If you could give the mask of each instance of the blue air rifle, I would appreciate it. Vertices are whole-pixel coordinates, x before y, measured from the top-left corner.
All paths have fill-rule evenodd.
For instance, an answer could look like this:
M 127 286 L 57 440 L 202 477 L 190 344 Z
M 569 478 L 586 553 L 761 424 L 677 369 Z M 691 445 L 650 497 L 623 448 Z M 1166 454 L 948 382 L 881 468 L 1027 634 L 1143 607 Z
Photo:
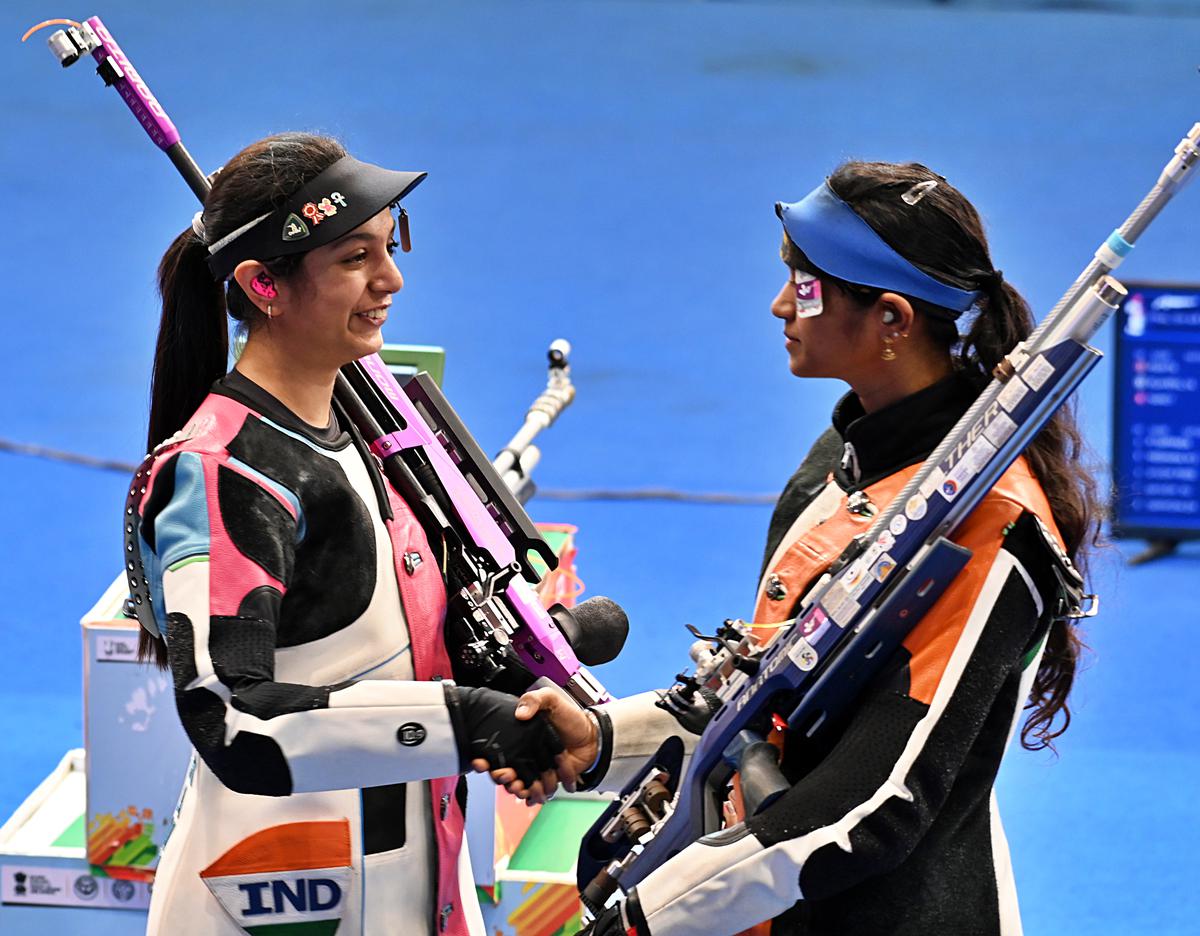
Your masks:
M 541 578 L 529 555 L 535 552 L 552 571 L 558 560 L 508 485 L 527 497 L 532 491 L 527 475 L 538 457 L 531 438 L 551 423 L 574 396 L 568 369 L 566 341 L 551 345 L 549 385 L 530 410 L 523 427 L 492 465 L 432 379 L 422 372 L 401 387 L 376 354 L 344 366 L 336 381 L 334 403 L 357 427 L 396 489 L 416 512 L 437 555 L 445 557 L 442 570 L 448 585 L 447 631 L 450 644 L 458 649 L 454 675 L 471 683 L 521 692 L 537 679 L 549 679 L 585 706 L 610 699 L 605 689 L 579 662 L 597 665 L 615 657 L 627 634 L 627 621 L 621 609 L 608 599 L 593 598 L 572 612 L 560 605 L 544 610 L 533 587 Z M 90 53 L 105 84 L 115 88 L 153 141 L 169 157 L 202 204 L 212 183 L 187 151 L 174 124 L 101 20 L 94 16 L 84 22 L 53 20 L 68 27 L 52 33 L 47 45 L 65 68 Z M 132 592 L 126 610 L 153 634 L 157 629 L 139 556 L 137 510 L 155 454 L 151 453 L 138 469 L 126 504 L 126 568 Z M 401 241 L 408 239 L 402 217 Z
M 721 807 L 734 771 L 739 774 L 746 816 L 762 811 L 789 787 L 777 763 L 777 751 L 764 738 L 775 713 L 782 713 L 793 738 L 811 738 L 843 711 L 964 567 L 971 553 L 948 539 L 1103 356 L 1088 343 L 1127 291 L 1110 275 L 1168 201 L 1189 181 L 1200 158 L 1200 122 L 1179 144 L 1154 187 L 1125 222 L 1096 251 L 1094 257 L 1041 325 L 996 367 L 992 381 L 900 493 L 844 551 L 801 600 L 797 616 L 770 640 L 760 644 L 744 621 L 727 621 L 709 648 L 703 643 L 693 647 L 698 671 L 680 675 L 658 704 L 701 735 L 681 779 L 685 747 L 679 737 L 669 737 L 589 831 L 580 850 L 578 883 L 586 906 L 595 915 L 619 889 L 626 892 L 688 845 L 720 828 Z M 1089 617 L 1099 608 L 1095 596 L 1083 595 L 1083 580 L 1065 556 L 1060 556 L 1070 600 L 1060 616 Z M 696 698 L 701 688 L 714 691 L 716 701 L 706 706 Z

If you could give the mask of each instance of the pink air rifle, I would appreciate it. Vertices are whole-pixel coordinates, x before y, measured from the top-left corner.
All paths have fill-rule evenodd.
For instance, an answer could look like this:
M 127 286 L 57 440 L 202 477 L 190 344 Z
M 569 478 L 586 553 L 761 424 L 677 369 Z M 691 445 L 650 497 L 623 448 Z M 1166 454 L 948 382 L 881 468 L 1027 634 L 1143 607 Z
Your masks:
M 335 388 L 335 402 L 362 434 L 392 484 L 418 514 L 436 553 L 446 556 L 442 567 L 449 593 L 447 637 L 456 654 L 455 675 L 463 681 L 521 692 L 536 680 L 548 680 L 563 688 L 583 706 L 609 700 L 605 688 L 580 664 L 580 655 L 591 665 L 607 662 L 618 653 L 628 629 L 624 613 L 608 599 L 591 599 L 572 612 L 560 605 L 544 610 L 532 585 L 541 578 L 528 556 L 533 551 L 552 570 L 558 565 L 556 556 L 431 378 L 420 373 L 402 388 L 376 354 L 343 367 Z M 164 151 L 203 204 L 212 183 L 184 146 L 175 125 L 101 20 L 96 16 L 52 33 L 47 45 L 65 68 L 90 53 L 105 84 L 115 88 L 156 146 Z M 132 594 L 126 609 L 153 633 L 158 633 L 138 549 L 137 509 L 154 456 L 152 452 L 135 475 L 126 509 L 126 565 Z M 565 348 L 551 346 L 551 386 L 558 389 L 538 397 L 539 427 L 551 423 L 574 393 L 564 390 Z M 500 456 L 506 473 L 521 464 L 520 453 L 507 450 Z

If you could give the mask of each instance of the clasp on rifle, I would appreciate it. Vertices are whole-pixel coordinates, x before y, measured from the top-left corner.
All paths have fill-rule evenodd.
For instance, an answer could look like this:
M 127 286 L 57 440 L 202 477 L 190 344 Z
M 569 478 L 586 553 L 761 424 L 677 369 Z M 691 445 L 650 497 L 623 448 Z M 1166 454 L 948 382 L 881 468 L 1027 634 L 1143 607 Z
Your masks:
M 877 513 L 877 509 L 865 492 L 860 490 L 850 494 L 847 501 L 846 508 L 850 513 L 860 516 L 867 517 L 873 516 Z
M 1076 620 L 1090 618 L 1094 617 L 1098 614 L 1100 603 L 1098 594 L 1084 594 L 1080 596 L 1078 605 L 1068 608 L 1066 612 L 1065 617 L 1072 620 Z

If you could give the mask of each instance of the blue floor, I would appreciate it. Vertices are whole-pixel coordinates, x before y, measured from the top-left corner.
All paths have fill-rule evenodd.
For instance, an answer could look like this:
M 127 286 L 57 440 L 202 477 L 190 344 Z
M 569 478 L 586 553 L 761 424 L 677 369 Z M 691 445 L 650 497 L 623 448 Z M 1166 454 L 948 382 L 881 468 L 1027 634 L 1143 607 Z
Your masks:
M 988 222 L 996 262 L 1041 311 L 1053 304 L 1103 238 L 1138 202 L 1200 110 L 1200 17 L 924 5 L 718 2 L 381 2 L 149 5 L 113 0 L 98 11 L 178 124 L 197 161 L 210 170 L 259 135 L 290 128 L 329 130 L 364 159 L 431 172 L 408 202 L 416 249 L 400 261 L 407 281 L 388 327 L 388 340 L 444 344 L 448 353 L 446 390 L 487 450 L 499 449 L 542 384 L 545 345 L 562 335 L 573 341 L 578 401 L 546 437 L 538 481 L 547 488 L 666 488 L 751 493 L 777 491 L 826 419 L 840 386 L 790 378 L 778 324 L 766 309 L 781 280 L 774 201 L 799 198 L 844 158 L 917 159 L 940 171 L 977 203 Z M 190 193 L 86 64 L 61 71 L 38 39 L 15 44 L 26 27 L 55 13 L 90 14 L 21 0 L 0 10 L 0 94 L 8 120 L 0 146 L 5 192 L 0 250 L 6 261 L 5 341 L 0 348 L 0 436 L 127 461 L 140 458 L 155 321 L 153 266 L 196 209 Z M 1076 720 L 1055 758 L 1012 751 L 999 784 L 1028 934 L 1195 933 L 1200 759 L 1200 672 L 1193 655 L 1200 548 L 1140 569 L 1123 566 L 1124 543 L 1097 558 L 1095 584 L 1105 603 L 1086 634 L 1094 652 L 1075 693 Z M 0 590 L 0 818 L 81 738 L 78 620 L 116 573 L 122 476 L 0 453 Z M 686 660 L 685 622 L 702 626 L 749 611 L 769 508 L 651 503 L 533 503 L 535 517 L 579 524 L 580 567 L 591 593 L 609 593 L 629 608 L 634 630 L 622 659 L 599 673 L 619 693 L 664 683 Z M 1122 273 L 1135 279 L 1200 280 L 1200 191 L 1190 191 L 1156 223 Z M 1098 472 L 1108 452 L 1112 372 L 1103 363 L 1082 392 L 1082 416 Z

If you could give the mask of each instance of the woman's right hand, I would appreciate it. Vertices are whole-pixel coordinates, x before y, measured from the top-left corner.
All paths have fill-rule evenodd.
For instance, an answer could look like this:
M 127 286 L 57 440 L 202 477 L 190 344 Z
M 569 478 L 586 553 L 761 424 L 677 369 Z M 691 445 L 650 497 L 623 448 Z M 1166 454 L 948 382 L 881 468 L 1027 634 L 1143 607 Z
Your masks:
M 506 769 L 527 785 L 548 773 L 553 774 L 557 757 L 563 750 L 563 745 L 554 729 L 545 717 L 533 718 L 531 714 L 519 715 L 517 697 L 487 688 L 445 685 L 446 697 L 459 745 L 463 769 L 487 770 Z
M 541 688 L 526 693 L 520 697 L 515 714 L 517 719 L 530 720 L 540 717 L 547 718 L 565 749 L 557 758 L 557 775 L 530 783 L 509 768 L 493 769 L 490 776 L 496 783 L 503 785 L 512 794 L 533 804 L 542 803 L 553 792 L 559 780 L 568 790 L 573 790 L 578 779 L 596 760 L 599 750 L 600 738 L 596 719 L 562 690 L 555 688 Z

